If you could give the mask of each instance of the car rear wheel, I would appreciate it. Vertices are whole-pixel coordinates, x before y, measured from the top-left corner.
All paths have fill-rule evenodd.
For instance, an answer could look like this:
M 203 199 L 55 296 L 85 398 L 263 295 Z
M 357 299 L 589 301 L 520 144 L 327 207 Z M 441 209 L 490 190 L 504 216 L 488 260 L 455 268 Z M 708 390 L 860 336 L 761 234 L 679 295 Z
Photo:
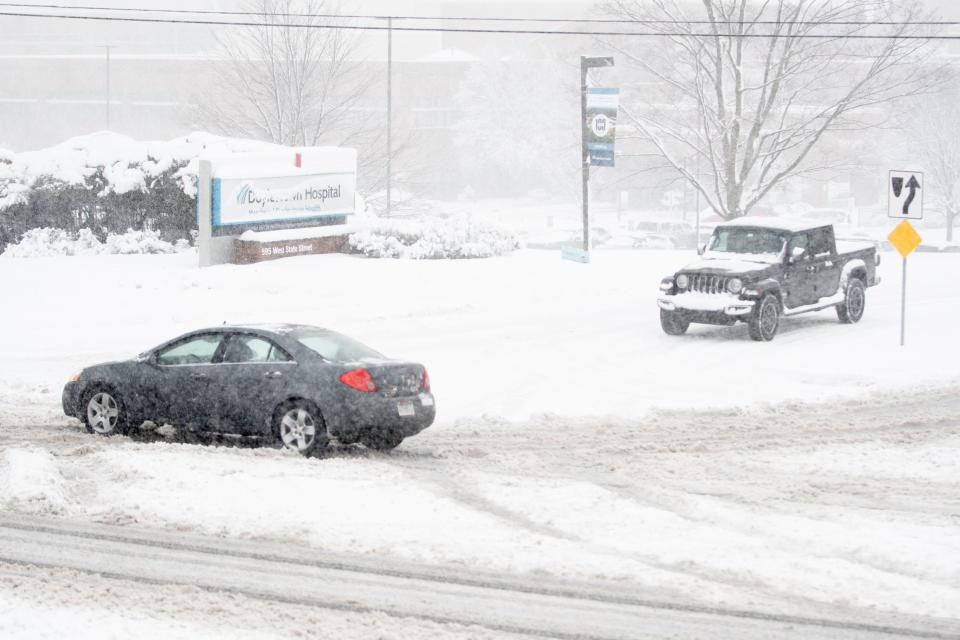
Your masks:
M 317 408 L 310 402 L 299 400 L 285 403 L 278 408 L 274 415 L 274 427 L 283 447 L 297 452 L 305 456 L 317 455 L 326 450 L 329 444 L 329 437 L 327 433 L 325 424 Z
M 95 387 L 84 395 L 84 421 L 87 432 L 105 436 L 126 433 L 129 428 L 129 417 L 120 395 L 112 389 L 105 387 Z
M 669 335 L 683 335 L 688 329 L 690 324 L 689 320 L 679 313 L 675 311 L 669 311 L 662 309 L 660 311 L 660 318 L 663 331 Z
M 756 341 L 769 341 L 773 340 L 778 330 L 780 317 L 780 304 L 778 298 L 772 294 L 766 294 L 755 308 L 753 313 L 749 321 L 749 333 L 751 338 Z
M 865 308 L 865 287 L 862 280 L 858 278 L 851 278 L 847 286 L 844 301 L 837 306 L 837 312 L 838 318 L 842 323 L 849 324 L 857 323 L 862 318 Z
M 395 431 L 389 430 L 374 430 L 362 437 L 361 442 L 368 448 L 379 451 L 387 451 L 396 448 L 404 439 L 403 435 Z

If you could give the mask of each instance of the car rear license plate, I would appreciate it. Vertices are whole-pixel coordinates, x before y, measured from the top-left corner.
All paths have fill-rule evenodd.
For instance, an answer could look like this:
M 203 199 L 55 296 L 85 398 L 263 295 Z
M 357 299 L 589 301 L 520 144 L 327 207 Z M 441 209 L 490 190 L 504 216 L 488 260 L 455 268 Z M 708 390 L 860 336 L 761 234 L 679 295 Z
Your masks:
M 414 416 L 416 413 L 415 406 L 413 401 L 408 400 L 398 401 L 397 407 L 399 416 L 403 417 Z

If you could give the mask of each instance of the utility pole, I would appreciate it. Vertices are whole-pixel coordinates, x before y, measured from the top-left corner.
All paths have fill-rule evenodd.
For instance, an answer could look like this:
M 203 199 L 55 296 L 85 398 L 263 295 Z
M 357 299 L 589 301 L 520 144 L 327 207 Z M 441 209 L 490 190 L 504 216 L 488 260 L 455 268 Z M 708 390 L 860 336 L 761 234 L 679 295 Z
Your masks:
M 105 49 L 106 56 L 105 91 L 106 129 L 110 131 L 111 125 L 111 111 L 110 107 L 111 95 L 111 49 L 116 47 L 113 45 L 102 45 L 101 47 Z
M 387 44 L 387 126 L 386 145 L 387 149 L 386 168 L 386 214 L 390 216 L 391 210 L 392 152 L 392 17 L 388 17 Z

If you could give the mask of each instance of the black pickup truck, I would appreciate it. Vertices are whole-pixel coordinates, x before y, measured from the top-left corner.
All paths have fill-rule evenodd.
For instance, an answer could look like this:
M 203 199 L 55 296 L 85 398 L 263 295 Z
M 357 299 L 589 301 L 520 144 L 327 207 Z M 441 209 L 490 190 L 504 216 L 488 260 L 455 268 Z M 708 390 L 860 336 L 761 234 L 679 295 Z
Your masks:
M 658 299 L 662 328 L 669 335 L 685 334 L 691 322 L 729 326 L 739 321 L 748 323 L 751 339 L 770 342 L 777 332 L 782 317 L 835 306 L 840 322 L 857 323 L 864 313 L 866 288 L 878 284 L 877 267 L 880 261 L 876 246 L 868 242 L 858 242 L 838 248 L 832 225 L 757 217 L 745 217 L 717 226 L 707 244 L 700 249 L 700 259 L 661 281 Z

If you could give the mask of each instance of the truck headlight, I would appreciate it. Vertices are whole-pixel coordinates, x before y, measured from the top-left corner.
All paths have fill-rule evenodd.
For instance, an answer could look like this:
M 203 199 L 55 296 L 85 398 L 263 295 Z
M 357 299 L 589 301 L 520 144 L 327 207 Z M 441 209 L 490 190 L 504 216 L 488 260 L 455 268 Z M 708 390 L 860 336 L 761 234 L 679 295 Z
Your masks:
M 686 274 L 682 274 L 676 277 L 676 285 L 679 289 L 684 290 L 689 286 L 689 278 Z
M 738 278 L 731 278 L 727 284 L 727 290 L 732 294 L 739 294 L 743 288 L 743 281 Z
M 673 278 L 666 278 L 661 281 L 660 286 L 660 290 L 664 292 L 670 291 L 673 287 Z

